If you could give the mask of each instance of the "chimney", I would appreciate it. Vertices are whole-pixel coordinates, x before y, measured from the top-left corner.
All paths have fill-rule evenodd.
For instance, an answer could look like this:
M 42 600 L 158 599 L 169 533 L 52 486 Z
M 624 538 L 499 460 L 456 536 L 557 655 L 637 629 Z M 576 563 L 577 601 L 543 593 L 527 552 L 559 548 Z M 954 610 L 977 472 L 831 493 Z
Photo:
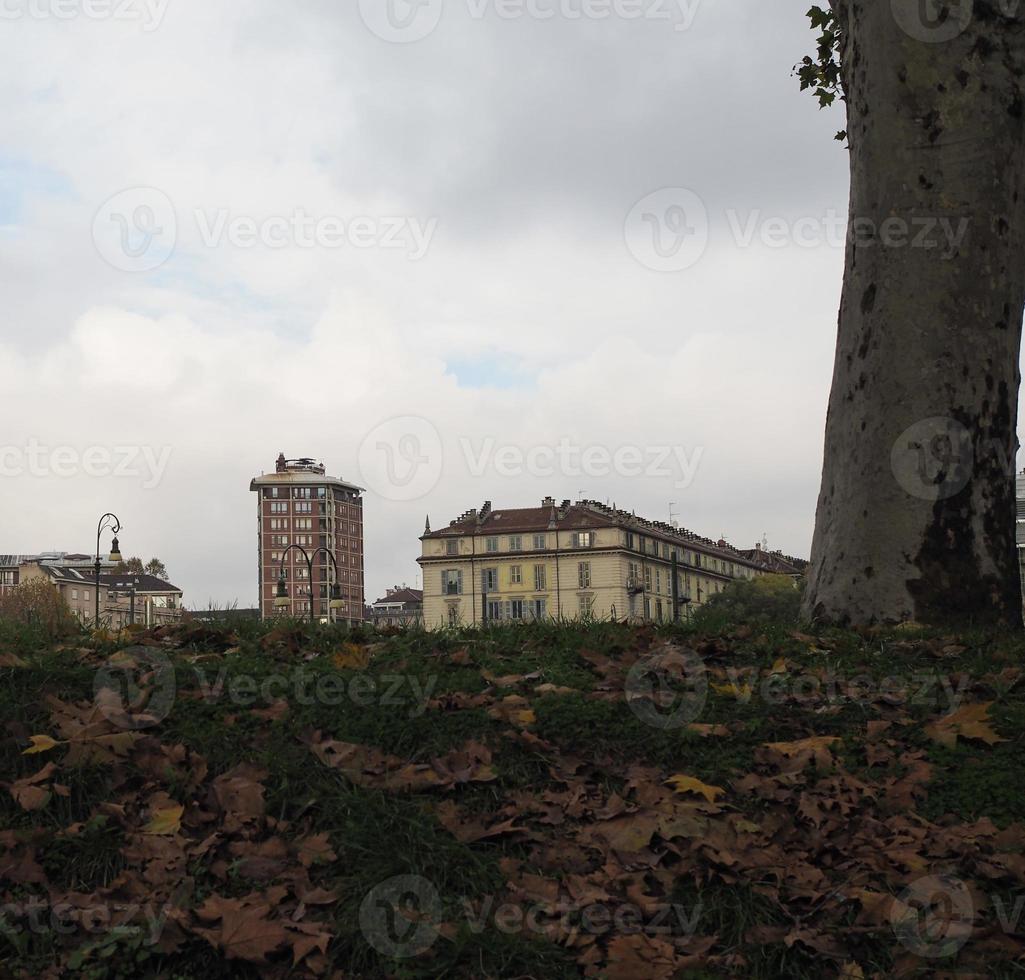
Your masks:
M 553 507 L 555 503 L 554 498 L 550 496 L 546 496 L 542 502 L 542 507 Z

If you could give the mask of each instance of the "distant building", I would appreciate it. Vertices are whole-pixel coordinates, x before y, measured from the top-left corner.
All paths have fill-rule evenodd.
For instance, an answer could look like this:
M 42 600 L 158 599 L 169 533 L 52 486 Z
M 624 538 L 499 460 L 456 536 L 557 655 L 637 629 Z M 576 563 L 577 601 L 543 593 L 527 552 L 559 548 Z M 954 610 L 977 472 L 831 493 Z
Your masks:
M 786 570 L 785 574 L 799 574 L 798 561 L 771 554 L 745 552 L 663 522 L 645 520 L 633 514 L 589 500 L 556 502 L 547 496 L 538 508 L 497 509 L 488 501 L 434 532 L 428 525 L 421 539 L 424 589 L 424 623 L 428 629 L 498 620 L 610 618 L 660 622 L 673 619 L 672 567 L 674 555 L 677 563 L 677 598 L 692 606 L 701 605 L 731 582 Z
M 756 544 L 755 549 L 741 550 L 740 553 L 769 573 L 787 575 L 797 579 L 802 577 L 808 565 L 806 560 L 800 559 L 785 555 L 779 551 L 770 551 L 761 544 Z
M 311 601 L 317 617 L 361 621 L 364 617 L 363 488 L 326 474 L 325 467 L 308 458 L 289 460 L 280 453 L 273 472 L 252 479 L 250 489 L 258 494 L 258 568 L 259 604 L 264 620 L 283 613 L 297 617 L 309 616 Z M 337 563 L 337 570 L 323 551 L 316 555 L 311 581 L 307 562 L 295 544 L 312 556 L 320 549 L 331 550 Z M 344 607 L 338 614 L 329 609 L 331 587 L 338 583 Z M 275 606 L 278 582 L 283 575 L 289 604 L 283 611 Z
M 34 554 L 0 554 L 0 596 L 20 583 L 22 566 L 39 564 L 53 567 L 84 568 L 94 571 L 95 556 L 57 551 Z M 101 556 L 101 569 L 107 571 L 113 571 L 117 566 Z
M 396 626 L 409 627 L 423 625 L 423 591 L 403 585 L 388 589 L 385 596 L 374 603 L 371 608 L 371 619 L 376 626 Z
M 100 621 L 117 629 L 133 623 L 149 626 L 163 625 L 178 622 L 182 617 L 182 589 L 150 575 L 126 575 L 113 570 L 117 566 L 105 565 L 106 571 L 100 571 Z M 87 565 L 73 561 L 68 563 L 45 561 L 38 558 L 30 558 L 18 565 L 18 579 L 21 584 L 42 579 L 50 582 L 76 617 L 85 624 L 94 621 L 96 581 L 92 558 Z

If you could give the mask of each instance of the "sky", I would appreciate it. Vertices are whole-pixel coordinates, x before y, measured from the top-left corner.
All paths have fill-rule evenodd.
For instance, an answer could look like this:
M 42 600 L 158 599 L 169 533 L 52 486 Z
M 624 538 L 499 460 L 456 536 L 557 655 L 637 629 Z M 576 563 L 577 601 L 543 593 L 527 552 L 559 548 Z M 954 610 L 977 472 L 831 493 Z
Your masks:
M 748 548 L 759 542 L 801 557 L 810 551 L 842 273 L 848 178 L 841 109 L 821 111 L 791 73 L 814 45 L 804 0 L 291 0 L 0 0 L 0 79 L 6 99 L 0 125 L 0 384 L 6 395 L 0 451 L 1 552 L 93 551 L 98 517 L 116 512 L 125 554 L 161 558 L 191 606 L 256 603 L 255 475 L 272 470 L 278 453 L 322 459 L 331 474 L 364 487 L 367 601 L 399 583 L 415 584 L 425 518 L 436 528 L 490 499 L 497 508 L 537 506 L 543 497 L 596 499 Z

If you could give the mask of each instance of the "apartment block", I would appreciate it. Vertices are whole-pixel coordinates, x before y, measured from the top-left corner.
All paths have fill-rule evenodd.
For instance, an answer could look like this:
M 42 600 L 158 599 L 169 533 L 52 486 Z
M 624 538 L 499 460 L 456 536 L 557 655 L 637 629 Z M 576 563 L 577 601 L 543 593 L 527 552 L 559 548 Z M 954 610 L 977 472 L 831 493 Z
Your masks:
M 126 574 L 114 563 L 104 562 L 101 567 L 99 593 L 101 622 L 119 628 L 133 623 L 149 626 L 163 625 L 180 621 L 183 611 L 183 593 L 181 589 L 154 576 Z M 39 555 L 0 555 L 1 595 L 20 584 L 40 580 L 50 582 L 74 616 L 84 623 L 94 623 L 96 582 L 93 557 L 56 552 Z
M 273 472 L 252 479 L 250 489 L 258 495 L 257 526 L 259 607 L 264 620 L 278 615 L 309 616 L 312 602 L 315 617 L 360 622 L 364 617 L 364 577 L 363 488 L 327 474 L 325 466 L 309 458 L 287 459 L 280 453 Z M 283 609 L 274 607 L 279 582 L 283 578 L 289 605 Z M 337 583 L 344 607 L 338 611 L 330 609 L 331 589 Z M 304 552 L 314 559 L 312 577 Z
M 387 589 L 386 594 L 371 605 L 370 620 L 377 626 L 417 627 L 423 624 L 423 591 L 402 585 Z
M 442 529 L 432 532 L 429 521 L 421 540 L 424 589 L 424 625 L 429 629 L 502 620 L 609 618 L 661 622 L 673 619 L 673 558 L 677 564 L 677 596 L 691 607 L 699 606 L 735 580 L 773 573 L 800 576 L 804 562 L 756 549 L 748 553 L 666 523 L 648 520 L 592 500 L 560 503 L 547 496 L 537 508 L 502 510 L 487 500 L 480 509 L 471 509 Z

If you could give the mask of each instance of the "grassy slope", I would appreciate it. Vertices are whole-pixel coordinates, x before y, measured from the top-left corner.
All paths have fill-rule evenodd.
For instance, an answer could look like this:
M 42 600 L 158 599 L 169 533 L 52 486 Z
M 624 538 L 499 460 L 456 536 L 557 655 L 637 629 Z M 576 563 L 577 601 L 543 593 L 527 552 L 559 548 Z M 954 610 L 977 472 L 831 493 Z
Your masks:
M 1025 687 L 1017 679 L 1023 640 L 979 635 L 952 640 L 916 634 L 803 636 L 782 628 L 726 630 L 722 637 L 596 623 L 586 627 L 535 626 L 477 632 L 376 636 L 323 629 L 243 627 L 234 636 L 203 628 L 163 637 L 99 638 L 48 650 L 12 634 L 0 646 L 0 718 L 5 724 L 0 771 L 12 784 L 56 762 L 45 805 L 26 811 L 7 789 L 0 794 L 0 896 L 5 905 L 37 896 L 93 895 L 148 875 L 144 892 L 183 910 L 167 952 L 129 936 L 48 929 L 0 934 L 0 959 L 11 972 L 40 976 L 72 961 L 80 975 L 192 977 L 319 974 L 338 969 L 348 976 L 637 976 L 643 944 L 609 932 L 590 947 L 559 935 L 487 926 L 475 934 L 463 906 L 495 898 L 529 904 L 532 875 L 556 886 L 586 879 L 619 903 L 671 902 L 702 909 L 696 936 L 715 938 L 704 950 L 679 933 L 654 942 L 649 976 L 934 976 L 959 964 L 972 975 L 1018 976 L 1016 938 L 986 939 L 994 918 L 988 896 L 1011 904 L 1023 889 L 1020 861 L 991 861 L 992 853 L 1020 855 L 1025 809 Z M 97 671 L 117 649 L 142 639 L 174 663 L 177 694 L 166 719 L 108 757 L 69 765 L 65 746 L 25 756 L 29 735 L 60 735 L 45 695 L 89 707 Z M 264 965 L 227 957 L 200 933 L 194 910 L 210 899 L 264 895 L 281 881 L 290 890 L 279 914 L 295 914 L 298 892 L 316 886 L 332 896 L 306 913 L 331 943 L 298 965 L 277 949 Z M 894 896 L 917 877 L 943 870 L 972 883 L 977 930 L 956 958 L 915 959 L 897 942 L 887 916 L 869 913 L 866 894 Z M 407 762 L 428 762 L 476 740 L 490 748 L 496 778 L 442 790 L 403 792 L 358 784 L 311 753 L 310 737 L 360 744 Z M 668 640 L 702 656 L 712 684 L 697 723 L 718 726 L 710 733 L 645 725 L 623 697 L 624 668 Z M 440 894 L 445 926 L 425 955 L 396 960 L 381 956 L 359 928 L 359 911 L 368 892 L 393 876 L 413 874 L 429 880 Z M 660 829 L 629 845 L 610 839 L 610 826 L 632 831 L 631 815 L 644 809 L 637 777 L 652 787 L 679 773 L 727 791 L 711 805 L 694 793 L 667 792 L 649 806 L 712 829 L 712 847 L 702 847 L 703 833 Z M 925 675 L 962 687 L 967 702 L 992 702 L 992 727 L 1005 741 L 993 744 L 961 737 L 953 748 L 935 744 L 924 727 L 947 712 L 943 687 L 922 688 Z M 146 872 L 136 843 L 157 792 L 186 807 L 176 840 L 185 863 Z M 224 829 L 225 811 L 212 800 L 212 782 L 244 760 L 263 771 L 263 812 L 241 830 Z M 203 696 L 201 680 L 252 678 L 256 687 L 273 674 L 293 678 L 279 718 L 255 715 L 269 704 Z M 825 674 L 863 677 L 862 690 L 877 693 L 883 677 L 904 678 L 909 697 L 891 698 L 822 695 Z M 348 689 L 356 675 L 372 676 L 382 692 L 404 679 L 392 700 L 298 697 L 293 674 L 299 669 L 308 691 Z M 839 737 L 796 771 L 763 747 L 811 736 Z M 136 752 L 181 744 L 193 753 L 181 765 L 141 768 Z M 492 824 L 511 817 L 519 830 L 461 844 L 450 825 Z M 334 858 L 300 868 L 295 843 L 326 833 Z M 290 850 L 282 866 L 246 862 L 270 838 L 282 838 Z M 48 882 L 18 880 L 9 870 L 31 846 Z M 932 765 L 930 777 L 912 791 L 900 782 L 917 760 Z M 508 696 L 524 697 L 531 714 L 502 716 L 496 708 Z M 555 820 L 530 804 L 546 796 L 564 814 Z M 221 838 L 197 857 L 198 843 L 220 826 Z M 935 828 L 908 844 L 917 827 L 954 828 L 950 840 Z M 960 831 L 982 817 L 993 822 L 976 835 Z M 870 738 L 869 722 L 888 720 L 891 728 Z M 589 802 L 575 809 L 565 799 L 575 791 Z M 894 826 L 909 828 L 900 842 L 891 833 Z M 426 711 L 415 695 L 432 691 Z M 786 878 L 790 862 L 804 877 Z

